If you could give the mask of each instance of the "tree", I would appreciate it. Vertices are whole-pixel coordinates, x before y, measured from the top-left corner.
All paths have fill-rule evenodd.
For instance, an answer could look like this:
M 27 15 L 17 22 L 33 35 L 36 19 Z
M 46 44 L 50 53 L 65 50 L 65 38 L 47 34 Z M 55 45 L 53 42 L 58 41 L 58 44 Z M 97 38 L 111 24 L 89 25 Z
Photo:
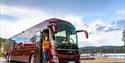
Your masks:
M 125 45 L 125 31 L 124 29 L 122 39 L 124 43 L 124 47 Z
M 6 39 L 4 39 L 0 37 L 0 54 L 4 52 L 4 48 Z
M 3 42 L 4 44 L 6 40 L 2 38 L 0 38 L 0 49 L 2 45 Z

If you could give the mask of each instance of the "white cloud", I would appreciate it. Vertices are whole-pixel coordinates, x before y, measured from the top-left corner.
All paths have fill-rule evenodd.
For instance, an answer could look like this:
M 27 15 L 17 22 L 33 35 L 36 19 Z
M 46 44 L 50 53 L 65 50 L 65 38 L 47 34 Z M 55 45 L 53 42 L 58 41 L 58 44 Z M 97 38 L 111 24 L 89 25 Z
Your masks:
M 1 8 L 1 14 L 12 16 L 16 16 L 14 17 L 19 18 L 14 21 L 8 20 L 2 20 L 1 18 L 1 34 L 0 32 L 1 36 L 2 37 L 7 38 L 24 30 L 34 25 L 39 23 L 44 20 L 48 18 L 50 18 L 50 16 L 46 15 L 45 12 L 41 11 L 34 10 L 23 8 L 14 7 L 10 6 L 6 6 L 2 5 Z
M 3 21 L 1 18 L 1 25 L 0 23 L 1 30 L 0 34 L 1 34 L 0 36 L 6 38 L 10 37 L 20 32 L 21 32 L 26 29 L 33 26 L 34 25 L 39 23 L 47 19 L 53 18 L 53 16 L 52 16 L 48 13 L 44 11 L 40 10 L 36 10 L 28 8 L 16 7 L 17 6 L 12 7 L 14 6 L 9 6 L 1 5 L 1 14 L 6 15 L 13 16 L 17 18 L 15 21 L 7 20 L 4 19 Z M 80 25 L 79 20 L 80 22 L 82 17 L 71 15 L 66 14 L 66 16 L 60 16 L 54 15 L 54 18 L 59 18 L 64 19 L 73 23 L 74 24 L 76 24 L 76 27 L 79 23 Z
M 123 43 L 121 40 L 122 36 L 121 32 L 122 34 L 122 31 L 118 31 L 106 32 L 101 31 L 97 32 L 91 35 L 90 34 L 88 39 L 84 39 L 82 34 L 81 37 L 79 34 L 79 41 L 81 38 L 81 42 L 79 43 L 80 47 L 87 46 L 97 46 L 110 45 L 120 46 L 124 44 Z M 85 44 L 85 45 L 84 46 L 84 44 Z
M 125 8 L 124 10 L 120 10 L 116 11 L 116 13 L 121 15 L 125 16 Z
M 48 13 L 42 10 L 35 10 L 27 8 L 16 7 L 1 5 L 1 14 L 3 14 L 11 16 L 16 16 L 14 17 L 19 18 L 14 21 L 8 20 L 2 20 L 1 18 L 0 27 L 0 37 L 2 37 L 7 38 L 16 34 L 30 27 L 47 19 L 52 18 L 53 18 L 52 15 L 51 15 Z M 116 31 L 109 32 L 99 31 L 96 30 L 96 25 L 98 24 L 103 26 L 107 26 L 107 24 L 103 23 L 103 21 L 99 19 L 98 19 L 94 22 L 89 24 L 88 23 L 89 27 L 85 26 L 83 22 L 82 21 L 84 17 L 82 16 L 80 16 L 65 14 L 65 16 L 61 16 L 55 15 L 54 18 L 57 17 L 55 18 L 60 18 L 66 20 L 70 22 L 76 26 L 77 30 L 83 29 L 89 31 L 87 32 L 91 32 L 94 34 L 90 34 L 89 39 L 85 39 L 84 34 L 81 34 L 79 35 L 80 47 L 84 46 L 89 45 L 93 46 L 94 45 L 96 46 L 112 44 L 113 45 L 122 45 L 123 43 L 121 41 L 121 32 L 120 30 Z M 112 27 L 111 25 L 110 27 Z
M 98 13 L 98 14 L 94 16 L 107 16 L 109 14 L 103 13 Z
M 87 39 L 86 40 L 83 34 L 79 34 L 79 41 L 80 43 L 79 42 L 80 47 L 89 46 L 96 46 L 111 45 L 119 46 L 123 45 L 123 42 L 121 41 L 122 35 L 122 30 L 115 30 L 107 32 L 105 32 L 105 30 L 111 27 L 116 27 L 114 25 L 106 24 L 101 21 L 102 20 L 97 19 L 96 21 L 90 24 L 89 23 L 89 27 L 85 29 L 89 30 L 90 33 L 93 33 L 91 34 L 89 34 L 89 38 Z M 106 26 L 107 27 L 103 30 L 97 30 L 96 27 L 97 24 L 102 26 Z
M 82 29 L 83 25 L 82 21 L 83 17 L 84 16 L 76 16 L 72 15 L 69 15 L 65 16 L 61 19 L 64 19 L 70 22 L 74 25 L 75 25 L 75 26 L 77 30 Z

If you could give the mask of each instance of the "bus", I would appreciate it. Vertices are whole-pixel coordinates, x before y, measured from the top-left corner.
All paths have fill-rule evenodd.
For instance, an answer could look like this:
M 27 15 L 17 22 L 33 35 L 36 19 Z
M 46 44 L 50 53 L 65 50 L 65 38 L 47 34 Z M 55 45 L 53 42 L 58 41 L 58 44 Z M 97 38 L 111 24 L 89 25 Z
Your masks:
M 7 38 L 6 51 L 6 58 L 8 62 L 13 61 L 17 61 L 29 63 L 80 63 L 80 54 L 78 44 L 78 38 L 77 33 L 82 32 L 86 33 L 85 34 L 85 37 L 88 38 L 88 32 L 85 30 L 76 30 L 73 24 L 64 20 L 55 18 L 51 18 L 49 19 L 44 21 L 34 26 L 19 33 L 14 36 L 13 36 L 8 39 Z M 48 36 L 49 48 L 48 48 L 46 53 L 45 54 L 44 49 L 43 44 L 42 44 L 45 39 L 46 34 Z M 48 46 L 47 44 L 46 46 Z M 45 62 L 46 61 L 48 62 Z

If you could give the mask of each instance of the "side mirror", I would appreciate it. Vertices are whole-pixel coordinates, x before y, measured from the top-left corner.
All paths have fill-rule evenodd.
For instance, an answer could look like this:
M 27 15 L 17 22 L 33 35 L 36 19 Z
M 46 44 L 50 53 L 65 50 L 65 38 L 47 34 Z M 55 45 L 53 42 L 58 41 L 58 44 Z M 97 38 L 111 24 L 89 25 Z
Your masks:
M 57 28 L 55 23 L 51 23 L 48 27 L 52 30 L 52 32 L 56 33 L 57 32 Z
M 85 33 L 85 37 L 88 38 L 89 36 L 88 37 L 88 32 L 85 30 L 79 30 L 77 31 L 76 32 L 76 33 L 83 32 Z

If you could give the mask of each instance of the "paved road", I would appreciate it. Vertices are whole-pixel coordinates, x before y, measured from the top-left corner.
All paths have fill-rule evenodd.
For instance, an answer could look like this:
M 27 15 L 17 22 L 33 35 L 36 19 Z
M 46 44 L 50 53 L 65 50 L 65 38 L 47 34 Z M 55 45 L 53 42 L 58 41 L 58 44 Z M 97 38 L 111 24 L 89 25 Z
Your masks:
M 8 63 L 5 58 L 0 57 L 0 63 Z
M 101 58 L 103 59 L 90 60 L 81 60 L 81 63 L 112 63 L 119 62 L 124 63 L 125 61 L 124 59 L 109 59 L 103 58 L 105 59 Z M 0 63 L 11 63 L 9 62 L 7 62 L 5 58 L 0 57 Z M 10 62 L 12 63 L 20 63 L 22 62 Z
M 15 62 L 6 62 L 8 61 L 4 58 L 0 57 L 0 63 L 17 63 Z

